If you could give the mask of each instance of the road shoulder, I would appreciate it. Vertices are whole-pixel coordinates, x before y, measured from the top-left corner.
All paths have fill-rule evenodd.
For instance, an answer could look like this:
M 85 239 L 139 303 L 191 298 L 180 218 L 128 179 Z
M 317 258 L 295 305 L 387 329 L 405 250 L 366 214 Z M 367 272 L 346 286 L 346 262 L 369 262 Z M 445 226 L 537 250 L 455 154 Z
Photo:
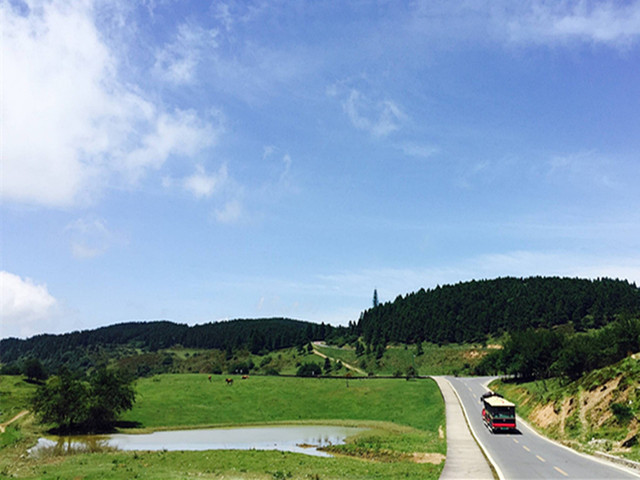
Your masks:
M 472 435 L 464 415 L 461 404 L 450 383 L 445 377 L 433 377 L 440 389 L 445 403 L 446 423 L 447 454 L 440 480 L 461 479 L 486 479 L 493 480 L 494 476 L 488 462 L 476 441 Z

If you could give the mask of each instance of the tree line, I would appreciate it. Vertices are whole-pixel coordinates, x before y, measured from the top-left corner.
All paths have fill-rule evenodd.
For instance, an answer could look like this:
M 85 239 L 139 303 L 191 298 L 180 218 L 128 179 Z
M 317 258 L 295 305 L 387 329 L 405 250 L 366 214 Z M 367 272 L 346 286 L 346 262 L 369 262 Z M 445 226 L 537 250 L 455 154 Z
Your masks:
M 481 360 L 474 373 L 481 375 L 492 374 L 506 374 L 522 380 L 543 379 L 553 377 L 563 377 L 573 381 L 591 371 L 614 363 L 640 350 L 640 318 L 635 318 L 628 315 L 623 315 L 602 328 L 585 332 L 574 332 L 568 325 L 551 329 L 536 329 L 530 328 L 508 334 L 502 349 L 489 354 Z
M 215 349 L 229 352 L 244 349 L 256 354 L 263 354 L 280 349 L 303 345 L 311 341 L 324 340 L 335 334 L 336 327 L 283 318 L 248 320 L 242 319 L 191 326 L 167 321 L 141 322 L 130 322 L 89 330 L 57 335 L 38 335 L 25 340 L 13 338 L 0 340 L 0 361 L 5 369 L 23 371 L 31 358 L 38 358 L 49 371 L 55 371 L 63 365 L 74 370 L 86 371 L 115 357 L 123 357 L 139 351 L 151 353 L 178 345 L 188 348 Z
M 357 325 L 357 332 L 362 335 L 364 342 L 373 346 L 390 342 L 413 343 L 425 341 L 439 344 L 450 343 L 481 342 L 492 336 L 498 336 L 508 332 L 524 331 L 528 328 L 549 328 L 570 323 L 576 332 L 599 328 L 611 322 L 618 314 L 640 312 L 640 291 L 635 284 L 623 280 L 603 279 L 592 280 L 554 277 L 535 277 L 523 278 L 505 277 L 496 279 L 464 282 L 411 293 L 398 297 L 392 302 L 382 303 L 363 312 Z

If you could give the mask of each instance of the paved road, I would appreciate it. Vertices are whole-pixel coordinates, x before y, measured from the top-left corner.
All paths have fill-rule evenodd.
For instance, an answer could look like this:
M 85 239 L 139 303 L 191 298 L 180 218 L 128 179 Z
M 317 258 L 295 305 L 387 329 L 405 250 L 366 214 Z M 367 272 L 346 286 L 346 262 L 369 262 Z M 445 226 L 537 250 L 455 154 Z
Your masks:
M 492 434 L 484 425 L 481 418 L 480 396 L 487 390 L 484 386 L 489 378 L 459 378 L 447 377 L 460 397 L 476 437 L 485 448 L 503 479 L 639 479 L 640 475 L 628 469 L 582 455 L 541 437 L 519 421 L 517 432 Z

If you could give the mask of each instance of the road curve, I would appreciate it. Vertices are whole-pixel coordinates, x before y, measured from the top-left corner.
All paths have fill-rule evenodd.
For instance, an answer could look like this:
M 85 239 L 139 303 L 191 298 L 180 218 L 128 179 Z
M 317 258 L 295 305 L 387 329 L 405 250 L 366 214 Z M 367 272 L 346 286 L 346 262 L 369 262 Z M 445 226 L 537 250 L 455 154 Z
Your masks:
M 461 378 L 447 377 L 451 385 L 457 392 L 476 437 L 492 460 L 501 479 L 639 479 L 640 474 L 632 470 L 579 453 L 549 440 L 539 435 L 522 422 L 518 422 L 518 432 L 491 434 L 482 422 L 480 397 L 486 390 L 487 377 L 475 378 Z

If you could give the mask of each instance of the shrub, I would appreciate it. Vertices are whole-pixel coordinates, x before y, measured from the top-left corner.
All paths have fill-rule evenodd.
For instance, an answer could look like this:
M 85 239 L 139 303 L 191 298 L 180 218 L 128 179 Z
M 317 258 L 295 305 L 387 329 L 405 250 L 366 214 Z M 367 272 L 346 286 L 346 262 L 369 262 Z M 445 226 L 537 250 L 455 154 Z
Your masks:
M 625 404 L 621 403 L 611 403 L 610 408 L 616 419 L 620 424 L 627 424 L 634 416 L 631 407 Z
M 298 369 L 296 375 L 302 377 L 313 377 L 321 375 L 322 371 L 320 366 L 315 363 L 303 363 Z

